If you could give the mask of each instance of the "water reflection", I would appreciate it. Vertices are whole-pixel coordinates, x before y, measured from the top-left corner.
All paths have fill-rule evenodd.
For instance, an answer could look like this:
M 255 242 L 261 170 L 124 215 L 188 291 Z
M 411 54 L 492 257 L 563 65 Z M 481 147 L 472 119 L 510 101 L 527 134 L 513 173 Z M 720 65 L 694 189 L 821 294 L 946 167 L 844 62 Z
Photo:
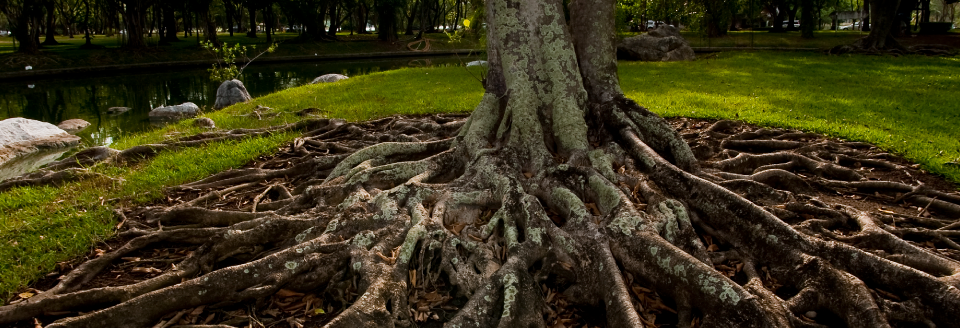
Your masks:
M 205 110 L 212 108 L 218 83 L 209 80 L 207 72 L 203 69 L 190 69 L 101 75 L 0 83 L 0 120 L 11 117 L 23 117 L 56 124 L 68 119 L 81 118 L 92 124 L 79 134 L 85 146 L 108 145 L 127 134 L 152 128 L 147 115 L 152 108 L 189 102 L 193 102 Z M 333 73 L 355 76 L 404 67 L 461 65 L 457 57 L 435 57 L 427 59 L 383 59 L 328 62 L 306 62 L 248 66 L 241 78 L 252 97 L 256 97 L 281 90 L 310 83 L 317 76 Z M 107 113 L 110 107 L 130 107 L 129 111 L 116 114 Z

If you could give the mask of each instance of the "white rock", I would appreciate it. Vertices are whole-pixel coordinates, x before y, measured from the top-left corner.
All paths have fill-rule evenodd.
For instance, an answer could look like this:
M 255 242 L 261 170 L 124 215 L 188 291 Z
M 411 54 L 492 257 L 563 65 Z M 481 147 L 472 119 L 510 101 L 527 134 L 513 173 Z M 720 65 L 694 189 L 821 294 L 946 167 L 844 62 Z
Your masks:
M 487 61 L 479 60 L 475 61 L 467 62 L 466 67 L 481 66 L 486 67 L 487 65 Z
M 22 118 L 10 118 L 0 122 L 0 163 L 5 162 L 15 157 L 43 150 L 72 147 L 79 143 L 80 138 L 72 135 L 52 124 L 34 120 Z
M 311 83 L 312 84 L 323 83 L 336 82 L 344 79 L 348 79 L 349 77 L 339 74 L 325 74 L 314 79 Z
M 84 129 L 90 125 L 90 123 L 84 120 L 80 119 L 71 119 L 62 122 L 58 124 L 58 128 L 62 129 L 71 134 L 78 132 Z
M 199 112 L 199 107 L 195 104 L 191 102 L 187 102 L 180 105 L 161 107 L 151 110 L 148 115 L 150 119 L 155 120 L 177 119 L 196 116 Z
M 216 96 L 216 101 L 214 105 L 214 109 L 221 109 L 237 103 L 249 101 L 253 97 L 251 97 L 241 81 L 234 79 L 223 82 L 218 88 Z

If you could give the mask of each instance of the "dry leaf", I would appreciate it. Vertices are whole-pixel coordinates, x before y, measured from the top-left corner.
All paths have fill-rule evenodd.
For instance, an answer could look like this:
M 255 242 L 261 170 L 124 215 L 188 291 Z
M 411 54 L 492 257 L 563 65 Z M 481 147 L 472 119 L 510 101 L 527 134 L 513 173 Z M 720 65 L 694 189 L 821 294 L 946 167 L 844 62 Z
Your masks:
M 35 295 L 34 293 L 29 292 L 26 292 L 18 294 L 19 297 L 23 299 L 27 299 Z
M 275 294 L 276 296 L 285 298 L 288 297 L 295 297 L 302 296 L 305 294 L 292 291 L 286 289 L 282 289 L 276 292 Z
M 590 210 L 593 215 L 599 215 L 601 214 L 598 208 L 595 203 L 585 203 L 585 206 Z

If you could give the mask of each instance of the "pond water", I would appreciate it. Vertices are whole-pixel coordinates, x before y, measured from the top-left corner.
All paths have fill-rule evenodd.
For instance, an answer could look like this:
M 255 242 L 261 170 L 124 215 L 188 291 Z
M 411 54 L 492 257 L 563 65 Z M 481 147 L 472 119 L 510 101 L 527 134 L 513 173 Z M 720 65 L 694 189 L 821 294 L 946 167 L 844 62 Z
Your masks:
M 77 134 L 82 138 L 81 144 L 88 146 L 108 145 L 125 135 L 153 128 L 148 118 L 149 110 L 158 107 L 192 102 L 203 108 L 212 108 L 219 83 L 210 80 L 206 69 L 190 69 L 155 71 L 137 73 L 107 74 L 95 76 L 76 76 L 30 81 L 0 82 L 0 120 L 13 117 L 22 117 L 57 124 L 68 119 L 79 118 L 90 122 L 91 126 Z M 308 84 L 316 77 L 324 74 L 337 73 L 353 77 L 370 73 L 408 67 L 461 65 L 457 57 L 442 57 L 352 60 L 251 65 L 245 69 L 241 79 L 253 98 L 285 89 Z M 112 107 L 129 107 L 129 111 L 119 114 L 110 114 L 107 110 Z
M 219 83 L 210 80 L 206 69 L 193 68 L 131 73 L 109 73 L 91 76 L 75 76 L 11 82 L 0 82 L 0 120 L 13 117 L 22 117 L 57 124 L 65 120 L 77 118 L 89 121 L 92 125 L 78 133 L 83 146 L 109 145 L 126 135 L 154 128 L 148 117 L 149 110 L 158 107 L 192 102 L 203 108 L 212 108 Z M 351 77 L 406 67 L 441 66 L 461 65 L 461 60 L 455 56 L 443 57 L 348 60 L 251 65 L 244 70 L 241 79 L 253 98 L 285 89 L 308 84 L 318 76 L 331 73 L 343 74 Z M 22 174 L 59 157 L 62 153 L 37 154 L 0 165 L 0 180 Z M 129 107 L 129 111 L 118 114 L 107 112 L 110 107 Z

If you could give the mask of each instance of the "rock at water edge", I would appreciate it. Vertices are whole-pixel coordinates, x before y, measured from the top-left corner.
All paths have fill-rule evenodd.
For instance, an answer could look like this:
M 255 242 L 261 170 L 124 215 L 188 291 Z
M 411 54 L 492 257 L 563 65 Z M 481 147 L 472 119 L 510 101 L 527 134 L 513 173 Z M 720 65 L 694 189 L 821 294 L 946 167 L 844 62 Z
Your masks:
M 344 75 L 338 74 L 325 74 L 314 79 L 311 83 L 312 84 L 323 83 L 336 82 L 344 79 L 348 79 L 349 77 Z
M 148 115 L 151 120 L 170 120 L 196 116 L 199 112 L 199 107 L 195 104 L 191 102 L 187 102 L 180 105 L 161 107 L 151 110 Z
M 218 88 L 216 96 L 216 101 L 213 108 L 218 110 L 234 104 L 248 101 L 253 98 L 251 97 L 241 81 L 234 79 L 223 82 Z
M 19 156 L 45 150 L 73 147 L 79 143 L 80 138 L 70 134 L 54 125 L 49 123 L 23 118 L 10 118 L 0 122 L 0 164 Z
M 60 123 L 58 126 L 61 129 L 71 134 L 76 133 L 84 129 L 90 125 L 90 123 L 84 120 L 80 119 L 70 119 Z

